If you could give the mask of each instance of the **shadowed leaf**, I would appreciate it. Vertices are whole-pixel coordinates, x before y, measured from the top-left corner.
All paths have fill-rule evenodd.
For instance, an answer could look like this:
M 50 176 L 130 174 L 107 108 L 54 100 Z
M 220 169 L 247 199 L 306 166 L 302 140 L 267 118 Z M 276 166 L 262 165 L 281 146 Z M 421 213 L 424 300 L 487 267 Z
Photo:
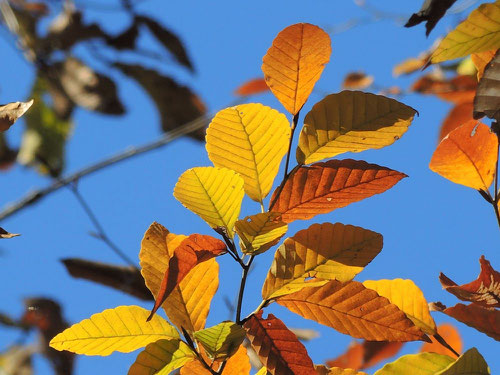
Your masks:
M 471 348 L 458 358 L 455 362 L 451 364 L 437 375 L 466 375 L 470 374 L 479 375 L 489 375 L 490 373 L 488 366 L 481 354 L 477 350 L 476 348 Z
M 249 216 L 248 216 L 241 220 L 238 220 L 235 224 L 235 230 L 240 239 L 240 246 L 243 253 L 256 255 L 266 251 L 271 247 L 278 243 L 282 236 L 286 233 L 288 228 L 287 224 L 281 221 L 281 214 L 273 212 L 267 212 Z
M 287 223 L 297 220 L 304 220 L 309 219 L 319 214 L 327 213 L 350 204 L 383 192 L 389 189 L 406 176 L 405 174 L 380 166 L 350 159 L 344 160 L 331 160 L 314 164 L 308 167 L 302 166 L 293 170 L 280 193 L 278 188 L 273 194 L 271 201 L 275 203 L 270 207 L 271 211 L 282 213 L 282 220 Z M 279 191 L 279 197 L 275 197 Z
M 4 105 L 0 105 L 0 132 L 3 132 L 9 129 L 11 125 L 13 125 L 17 119 L 23 115 L 31 106 L 33 104 L 33 100 L 26 102 L 17 102 L 9 103 Z
M 242 327 L 231 321 L 227 321 L 218 324 L 218 325 L 195 332 L 194 336 L 204 348 L 210 358 L 217 360 L 222 360 L 235 354 L 245 338 L 245 331 Z
M 500 123 L 500 54 L 499 50 L 485 68 L 483 76 L 479 82 L 476 95 L 474 99 L 474 118 L 480 118 L 486 116 Z M 499 8 L 500 10 L 500 1 L 497 1 Z
M 445 14 L 448 9 L 454 4 L 456 0 L 425 0 L 419 12 L 413 14 L 404 26 L 407 27 L 412 27 L 426 21 L 426 36 L 428 36 L 438 22 Z
M 326 223 L 322 224 L 314 224 L 307 229 L 299 231 L 292 238 L 287 238 L 277 250 L 272 264 L 263 286 L 262 295 L 264 300 L 271 299 L 298 291 L 307 286 L 317 286 L 325 284 L 329 280 L 349 281 L 361 271 L 382 249 L 383 240 L 380 234 L 362 228 L 349 225 Z
M 408 374 L 417 375 L 433 375 L 440 374 L 440 371 L 444 370 L 450 364 L 454 362 L 453 358 L 448 356 L 434 353 L 421 353 L 419 354 L 413 354 L 402 356 L 395 361 L 386 365 L 375 373 L 374 375 L 404 375 Z
M 267 83 L 272 92 L 283 105 L 287 111 L 294 115 L 299 112 L 311 93 L 316 82 L 320 77 L 325 65 L 329 62 L 331 51 L 331 40 L 327 33 L 317 26 L 306 23 L 299 23 L 283 29 L 276 37 L 263 59 L 262 69 Z

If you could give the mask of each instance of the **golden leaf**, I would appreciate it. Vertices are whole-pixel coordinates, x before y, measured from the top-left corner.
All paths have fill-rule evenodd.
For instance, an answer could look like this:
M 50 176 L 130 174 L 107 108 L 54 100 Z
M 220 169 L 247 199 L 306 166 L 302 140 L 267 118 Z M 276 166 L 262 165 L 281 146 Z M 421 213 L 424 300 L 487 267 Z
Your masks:
M 264 252 L 276 244 L 287 231 L 288 227 L 280 218 L 281 214 L 273 212 L 266 212 L 264 213 L 248 216 L 241 220 L 238 220 L 235 224 L 235 230 L 239 237 L 242 251 L 246 254 L 259 254 Z
M 477 70 L 477 80 L 479 81 L 482 77 L 484 73 L 484 70 L 486 66 L 492 60 L 495 55 L 497 50 L 495 48 L 494 50 L 484 51 L 485 52 L 475 53 L 471 54 L 471 59 L 473 63 Z
M 409 374 L 416 375 L 435 375 L 455 361 L 449 356 L 433 353 L 421 353 L 419 354 L 413 354 L 402 356 L 395 361 L 386 365 L 375 373 L 374 375 L 405 375 Z

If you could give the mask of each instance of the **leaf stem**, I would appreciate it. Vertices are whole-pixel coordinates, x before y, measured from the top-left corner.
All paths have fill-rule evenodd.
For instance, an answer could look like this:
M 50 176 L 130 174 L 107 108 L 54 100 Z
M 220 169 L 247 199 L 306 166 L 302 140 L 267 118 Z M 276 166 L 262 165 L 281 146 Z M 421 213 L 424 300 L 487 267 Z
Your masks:
M 290 157 L 292 144 L 295 130 L 298 122 L 300 111 L 298 113 L 294 115 L 292 121 L 291 132 L 288 150 L 286 160 L 284 176 L 284 179 L 286 179 L 288 175 L 288 170 Z
M 241 319 L 241 313 L 243 297 L 247 278 L 251 265 L 255 257 L 255 255 L 251 255 L 249 261 L 243 267 L 242 276 L 240 286 L 236 311 L 236 323 L 238 324 L 242 324 Z
M 236 246 L 233 240 L 229 238 L 227 234 L 224 232 L 217 232 L 221 235 L 229 250 L 229 255 L 231 255 L 235 261 L 237 261 L 243 269 L 245 265 L 243 261 L 239 256 Z
M 185 343 L 189 346 L 203 366 L 213 375 L 219 375 L 219 372 L 217 372 L 211 368 L 203 358 L 196 348 L 196 347 L 192 339 L 186 330 L 182 327 L 181 328 L 182 332 L 185 339 Z
M 498 185 L 499 177 L 498 179 L 499 169 L 500 146 L 500 126 L 497 121 L 491 126 L 497 136 L 499 143 L 497 150 L 497 155 L 495 175 L 494 185 L 493 200 L 492 204 L 495 212 L 499 228 L 500 228 L 500 214 L 499 209 L 500 193 L 498 190 Z
M 455 351 L 445 340 L 442 336 L 437 333 L 433 335 L 436 340 L 439 343 L 444 347 L 452 352 L 457 358 L 460 357 L 460 354 Z

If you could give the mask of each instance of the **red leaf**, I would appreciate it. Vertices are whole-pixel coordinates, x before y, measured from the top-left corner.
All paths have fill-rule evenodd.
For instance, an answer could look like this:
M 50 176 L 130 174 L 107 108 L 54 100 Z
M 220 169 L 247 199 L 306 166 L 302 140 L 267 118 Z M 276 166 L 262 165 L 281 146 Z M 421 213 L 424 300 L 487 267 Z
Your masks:
M 157 310 L 175 288 L 195 266 L 214 257 L 221 255 L 228 251 L 224 242 L 211 236 L 198 234 L 192 234 L 181 242 L 179 246 L 174 250 L 174 254 L 170 259 L 168 268 L 165 272 L 155 303 L 150 315 L 147 320 L 149 321 Z
M 263 365 L 267 367 L 268 372 L 274 375 L 316 375 L 316 371 L 304 345 L 300 343 L 295 334 L 288 329 L 283 322 L 270 313 L 266 319 L 262 319 L 262 310 L 257 314 L 253 315 L 245 322 L 244 327 L 247 332 L 247 336 L 250 341 L 253 348 L 257 353 Z

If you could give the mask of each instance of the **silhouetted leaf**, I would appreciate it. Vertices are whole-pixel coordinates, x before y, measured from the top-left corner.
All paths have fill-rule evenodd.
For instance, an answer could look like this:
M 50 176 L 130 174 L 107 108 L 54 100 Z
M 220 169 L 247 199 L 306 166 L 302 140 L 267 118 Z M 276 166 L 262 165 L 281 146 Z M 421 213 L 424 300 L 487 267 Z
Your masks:
M 11 125 L 13 125 L 17 119 L 23 115 L 33 104 L 33 99 L 28 102 L 17 102 L 9 103 L 4 105 L 0 105 L 0 132 L 3 132 L 9 129 Z
M 498 122 L 500 122 L 500 77 L 499 79 L 500 71 L 500 48 L 491 61 L 485 67 L 483 76 L 479 82 L 476 95 L 474 99 L 474 118 L 478 119 L 484 116 L 494 119 Z
M 425 0 L 419 12 L 413 14 L 408 21 L 404 26 L 407 27 L 411 27 L 419 24 L 424 21 L 426 22 L 426 35 L 428 36 L 432 30 L 438 22 L 445 14 L 448 9 L 453 5 L 456 0 Z
M 134 49 L 136 44 L 137 39 L 139 35 L 139 26 L 136 20 L 134 19 L 133 23 L 126 29 L 120 33 L 114 36 L 107 36 L 105 40 L 106 44 L 118 50 Z

